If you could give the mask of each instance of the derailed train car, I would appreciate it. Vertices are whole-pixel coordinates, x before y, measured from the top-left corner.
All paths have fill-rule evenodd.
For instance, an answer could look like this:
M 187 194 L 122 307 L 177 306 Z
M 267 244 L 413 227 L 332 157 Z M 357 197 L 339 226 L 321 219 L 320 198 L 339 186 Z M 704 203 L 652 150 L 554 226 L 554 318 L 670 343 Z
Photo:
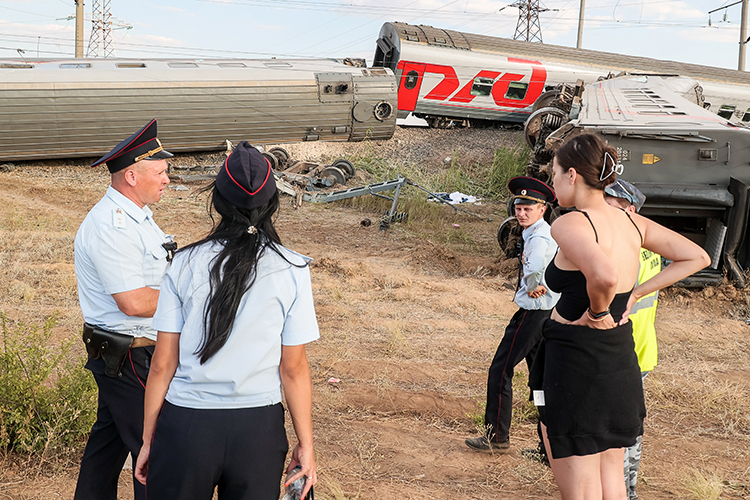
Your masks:
M 742 71 L 604 52 L 508 39 L 442 29 L 426 26 L 394 22 L 384 24 L 381 28 L 374 57 L 374 65 L 393 69 L 399 82 L 398 103 L 399 116 L 403 117 L 411 113 L 427 120 L 431 126 L 462 125 L 482 125 L 492 121 L 523 123 L 533 111 L 532 104 L 546 91 L 562 83 L 574 82 L 579 78 L 591 83 L 599 77 L 624 72 L 690 76 L 700 82 L 705 100 L 701 104 L 711 111 L 733 121 L 750 123 L 750 75 Z
M 158 118 L 160 138 L 170 151 L 199 151 L 226 148 L 226 140 L 235 143 L 244 139 L 255 144 L 324 140 L 357 141 L 365 139 L 389 139 L 395 131 L 396 86 L 392 71 L 384 68 L 366 69 L 332 59 L 309 60 L 192 60 L 69 59 L 53 61 L 0 60 L 0 161 L 93 156 L 104 154 L 115 144 L 153 118 Z
M 642 214 L 688 237 L 703 246 L 712 258 L 712 266 L 686 280 L 684 284 L 697 286 L 720 282 L 725 274 L 742 287 L 747 285 L 747 270 L 750 266 L 750 239 L 748 233 L 748 220 L 750 216 L 750 129 L 736 125 L 685 99 L 682 91 L 698 83 L 691 79 L 650 76 L 626 76 L 578 86 L 578 91 L 536 111 L 526 128 L 526 134 L 535 156 L 528 173 L 543 178 L 550 170 L 540 166 L 551 159 L 553 152 L 566 140 L 580 133 L 594 133 L 616 148 L 624 170 L 621 177 L 637 186 L 647 197 Z

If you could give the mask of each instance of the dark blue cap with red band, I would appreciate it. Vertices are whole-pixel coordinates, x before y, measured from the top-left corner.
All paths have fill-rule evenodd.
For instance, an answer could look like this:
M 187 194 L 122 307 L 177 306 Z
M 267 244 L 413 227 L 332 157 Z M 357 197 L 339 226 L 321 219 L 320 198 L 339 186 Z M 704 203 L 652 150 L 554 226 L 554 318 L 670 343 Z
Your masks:
M 556 196 L 553 190 L 545 183 L 535 178 L 522 176 L 518 176 L 510 180 L 508 184 L 508 189 L 513 195 L 514 204 L 522 204 L 551 203 L 556 200 Z
M 260 207 L 268 202 L 276 191 L 276 182 L 269 162 L 260 152 L 246 141 L 242 141 L 237 145 L 220 170 L 216 178 L 216 189 L 232 204 L 239 207 L 249 209 Z
M 173 155 L 164 149 L 156 136 L 157 132 L 157 123 L 155 118 L 140 130 L 119 144 L 104 156 L 90 166 L 95 167 L 103 163 L 106 163 L 110 173 L 114 173 L 142 160 L 154 160 L 171 158 Z

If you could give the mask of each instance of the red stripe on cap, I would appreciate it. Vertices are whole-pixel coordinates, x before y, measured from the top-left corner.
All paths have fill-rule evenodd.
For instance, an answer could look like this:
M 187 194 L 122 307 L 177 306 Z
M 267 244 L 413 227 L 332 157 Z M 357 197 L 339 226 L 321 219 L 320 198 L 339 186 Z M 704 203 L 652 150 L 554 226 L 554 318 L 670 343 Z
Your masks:
M 150 139 L 145 142 L 132 147 L 132 148 L 122 151 L 116 155 L 110 158 L 110 160 L 117 158 L 130 151 L 145 144 L 155 139 Z M 139 135 L 134 138 L 128 146 L 132 145 L 135 141 L 141 137 L 141 136 L 150 126 L 157 119 L 152 119 L 143 129 Z
M 271 166 L 269 160 L 264 157 L 268 165 L 268 171 L 265 179 L 261 186 L 255 191 L 251 192 L 246 189 L 236 180 L 234 178 L 231 174 L 228 168 L 228 156 L 225 162 L 225 170 L 229 176 L 231 180 L 245 192 L 249 195 L 252 196 L 258 193 L 264 186 L 268 180 L 270 175 L 271 170 Z

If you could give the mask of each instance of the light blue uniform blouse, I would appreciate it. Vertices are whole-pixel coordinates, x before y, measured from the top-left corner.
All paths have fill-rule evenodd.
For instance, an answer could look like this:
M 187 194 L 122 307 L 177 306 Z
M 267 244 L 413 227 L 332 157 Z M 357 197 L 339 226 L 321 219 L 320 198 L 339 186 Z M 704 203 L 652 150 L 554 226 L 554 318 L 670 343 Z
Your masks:
M 520 308 L 530 310 L 551 310 L 558 301 L 560 294 L 549 290 L 544 279 L 544 273 L 546 268 L 555 256 L 558 246 L 552 237 L 549 224 L 542 218 L 530 227 L 523 230 L 522 235 L 524 242 L 524 253 L 522 261 L 523 268 L 520 286 L 515 295 L 514 301 Z M 542 296 L 536 299 L 529 297 L 528 292 L 536 289 L 541 283 L 548 291 Z
M 320 337 L 314 307 L 309 267 L 295 267 L 271 249 L 266 249 L 258 261 L 256 280 L 250 289 L 243 297 L 237 312 L 233 328 L 225 345 L 202 366 L 196 353 L 201 343 L 204 332 L 204 310 L 209 292 L 209 273 L 212 260 L 221 248 L 219 243 L 206 243 L 196 248 L 178 253 L 164 277 L 157 307 L 151 326 L 161 332 L 180 333 L 179 346 L 179 363 L 165 399 L 176 406 L 199 409 L 221 409 L 258 407 L 276 404 L 282 401 L 281 382 L 279 371 L 282 345 L 291 346 L 305 344 Z M 278 248 L 291 263 L 302 265 L 312 260 L 283 247 Z
M 147 206 L 141 208 L 110 185 L 105 195 L 89 212 L 77 232 L 74 244 L 75 267 L 80 305 L 85 322 L 105 329 L 138 337 L 143 336 L 156 340 L 156 331 L 150 327 L 151 319 L 125 315 L 117 306 L 112 294 L 148 287 L 158 290 L 167 264 L 167 251 L 161 246 L 168 239 L 152 219 L 153 213 Z

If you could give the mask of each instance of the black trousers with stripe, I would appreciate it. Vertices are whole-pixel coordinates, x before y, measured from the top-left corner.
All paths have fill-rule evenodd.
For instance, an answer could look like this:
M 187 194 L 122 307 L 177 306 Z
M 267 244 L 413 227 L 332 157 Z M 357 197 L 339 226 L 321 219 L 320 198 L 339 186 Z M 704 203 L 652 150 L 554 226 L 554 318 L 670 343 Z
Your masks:
M 281 403 L 265 407 L 232 409 L 197 409 L 178 407 L 166 401 L 157 423 L 150 454 L 146 489 L 149 500 L 210 500 L 217 485 L 219 500 L 278 500 L 282 475 L 288 447 L 284 423 L 284 410 Z
M 530 370 L 537 352 L 542 335 L 542 325 L 550 316 L 551 310 L 531 310 L 519 309 L 514 315 L 506 328 L 504 336 L 498 347 L 489 370 L 487 389 L 487 396 L 485 416 L 485 424 L 490 440 L 494 442 L 503 442 L 508 440 L 512 413 L 512 381 L 515 367 L 525 358 L 527 366 Z
M 104 375 L 104 362 L 100 359 L 96 360 L 89 358 L 86 366 L 93 374 L 99 389 L 97 419 L 92 429 L 84 453 L 75 493 L 74 500 L 116 500 L 119 475 L 129 453 L 135 465 L 142 443 L 145 386 L 154 347 L 141 347 L 130 350 L 122 370 L 122 377 L 116 378 Z M 145 500 L 145 487 L 133 477 L 135 500 Z

